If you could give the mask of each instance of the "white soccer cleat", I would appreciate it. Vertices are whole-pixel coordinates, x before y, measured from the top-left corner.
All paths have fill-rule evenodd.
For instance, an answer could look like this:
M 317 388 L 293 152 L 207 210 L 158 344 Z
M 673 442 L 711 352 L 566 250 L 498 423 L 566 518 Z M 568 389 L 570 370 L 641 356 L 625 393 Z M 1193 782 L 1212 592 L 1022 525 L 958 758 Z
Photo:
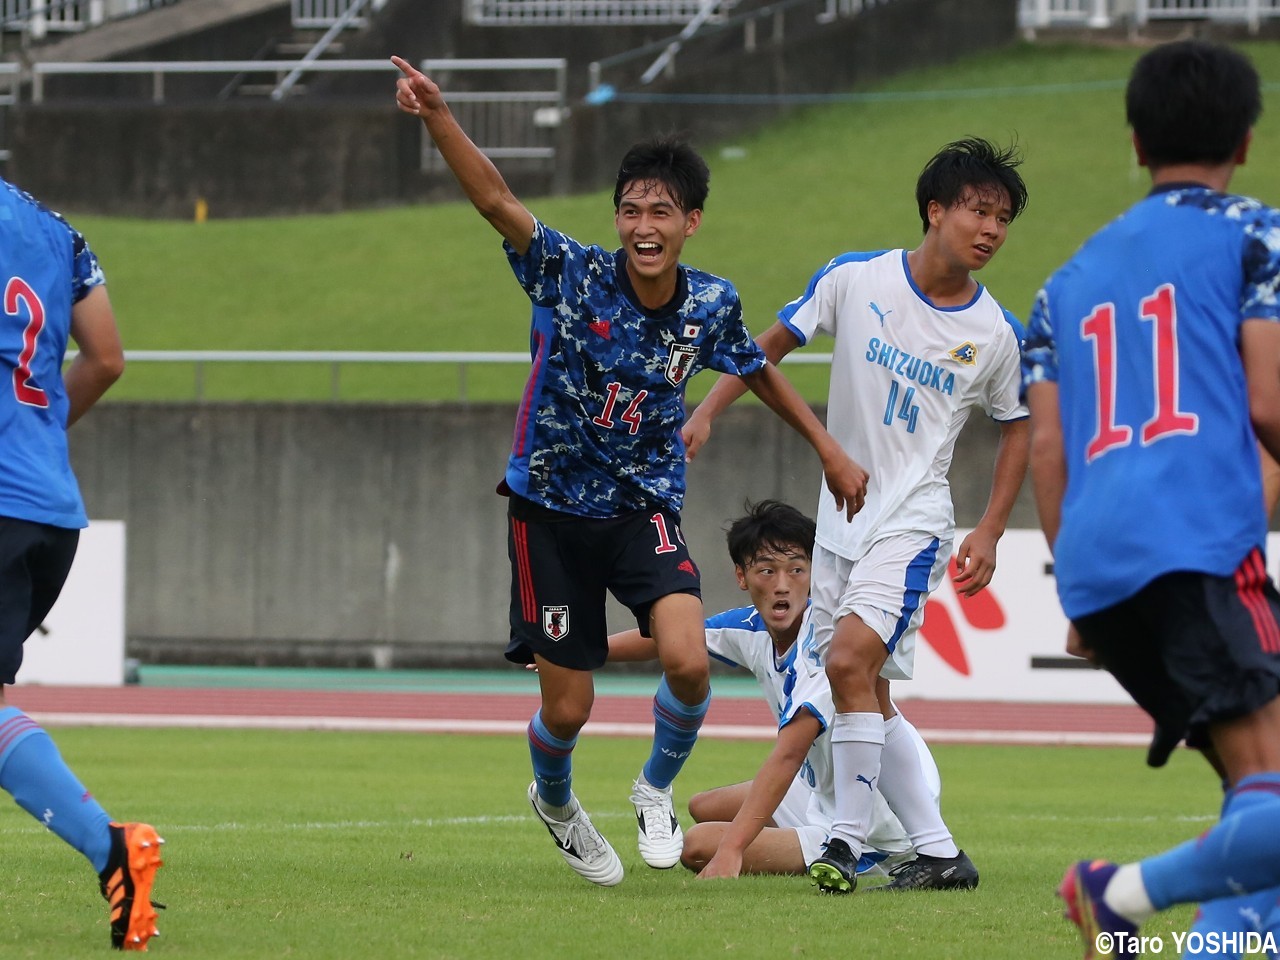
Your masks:
M 562 856 L 572 869 L 588 881 L 604 886 L 612 886 L 620 883 L 624 875 L 623 864 L 609 843 L 595 827 L 575 797 L 571 793 L 571 804 L 577 809 L 567 821 L 559 821 L 549 816 L 540 804 L 535 781 L 528 788 L 528 799 L 539 820 L 546 826 Z
M 683 843 L 683 834 L 674 812 L 671 788 L 660 789 L 636 780 L 630 799 L 635 807 L 638 824 L 638 848 L 643 859 L 651 868 L 668 869 L 680 862 Z

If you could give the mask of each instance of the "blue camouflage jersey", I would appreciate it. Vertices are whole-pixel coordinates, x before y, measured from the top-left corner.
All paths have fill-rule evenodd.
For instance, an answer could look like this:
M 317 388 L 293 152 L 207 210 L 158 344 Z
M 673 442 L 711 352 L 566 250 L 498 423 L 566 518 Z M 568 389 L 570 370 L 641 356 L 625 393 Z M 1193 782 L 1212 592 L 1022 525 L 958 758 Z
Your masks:
M 3 285 L 3 316 L 0 320 L 0 351 L 4 376 L 0 391 L 0 515 L 67 528 L 79 528 L 87 525 L 82 499 L 69 460 L 65 430 L 69 404 L 62 377 L 62 367 L 69 336 L 72 306 L 105 281 L 97 259 L 83 237 L 62 218 L 10 183 L 0 179 L 0 281 Z
M 1058 384 L 1067 474 L 1060 529 L 1054 548 L 1058 590 L 1065 614 L 1074 618 L 1113 606 L 1163 574 L 1181 570 L 1229 576 L 1253 547 L 1264 548 L 1267 529 L 1256 440 L 1251 427 L 1245 377 L 1239 350 L 1240 325 L 1247 320 L 1280 321 L 1280 212 L 1250 198 L 1219 193 L 1202 186 L 1182 184 L 1159 188 L 1088 240 L 1039 292 L 1031 314 L 1023 356 L 1023 387 L 1047 380 Z
M 522 257 L 505 244 L 512 269 L 533 303 L 531 342 L 532 369 L 519 407 L 505 481 L 512 492 L 545 507 L 582 517 L 604 518 L 659 506 L 679 513 L 685 490 L 684 447 L 680 432 L 685 416 L 684 397 L 687 381 L 704 368 L 741 376 L 762 368 L 766 359 L 744 324 L 738 294 L 729 281 L 681 265 L 675 297 L 665 307 L 652 311 L 639 306 L 626 274 L 624 252 L 586 246 L 538 222 L 528 252 Z

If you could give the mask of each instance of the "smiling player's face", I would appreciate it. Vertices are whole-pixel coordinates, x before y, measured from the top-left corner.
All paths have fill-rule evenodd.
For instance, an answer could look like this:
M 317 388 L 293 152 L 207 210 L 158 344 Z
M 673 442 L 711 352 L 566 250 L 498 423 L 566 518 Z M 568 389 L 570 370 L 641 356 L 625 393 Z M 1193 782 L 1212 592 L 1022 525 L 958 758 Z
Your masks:
M 615 218 L 615 225 L 634 279 L 653 282 L 675 274 L 686 239 L 696 231 L 700 222 L 701 210 L 684 211 L 664 185 L 656 181 L 637 180 L 627 184 L 621 195 Z

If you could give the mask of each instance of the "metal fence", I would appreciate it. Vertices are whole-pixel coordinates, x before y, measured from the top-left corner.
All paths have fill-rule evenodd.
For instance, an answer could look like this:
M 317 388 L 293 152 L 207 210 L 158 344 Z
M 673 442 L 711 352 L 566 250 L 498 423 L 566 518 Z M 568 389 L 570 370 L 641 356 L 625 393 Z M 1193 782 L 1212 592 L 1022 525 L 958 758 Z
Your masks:
M 420 67 L 449 89 L 448 76 L 451 72 L 489 73 L 493 80 L 485 84 L 489 89 L 456 90 L 449 95 L 450 108 L 472 140 L 489 158 L 527 160 L 540 170 L 554 170 L 557 152 L 558 130 L 567 113 L 567 60 L 554 58 L 501 60 L 425 60 Z M 422 134 L 422 169 L 426 172 L 439 172 L 447 168 L 434 143 L 424 130 Z M 513 89 L 509 78 L 514 74 L 534 78 L 527 88 Z
M 1057 26 L 1103 28 L 1126 23 L 1142 26 L 1152 21 L 1163 20 L 1210 20 L 1220 22 L 1245 24 L 1252 31 L 1258 31 L 1263 20 L 1280 17 L 1280 0 L 1019 0 L 1019 23 L 1025 30 Z
M 352 8 L 360 6 L 363 0 L 291 0 L 292 25 L 296 29 L 321 29 L 331 27 L 347 18 Z M 367 23 L 366 17 L 361 14 L 347 20 L 345 25 L 353 28 L 362 27 Z M 369 5 L 371 11 L 375 12 L 386 4 L 386 0 L 373 0 Z
M 707 0 L 465 0 L 464 15 L 468 22 L 480 25 L 507 26 L 559 26 L 575 24 L 606 25 L 664 25 L 683 24 L 695 17 Z M 714 16 L 722 17 L 738 4 L 739 0 L 718 0 Z
M 109 20 L 138 14 L 156 8 L 173 4 L 179 0 L 0 0 L 0 20 L 7 31 L 26 31 L 34 39 L 41 39 L 50 32 L 75 32 L 99 25 Z
M 434 352 L 324 351 L 264 351 L 242 350 L 210 351 L 188 350 L 127 350 L 126 363 L 181 364 L 193 366 L 193 396 L 198 401 L 205 400 L 205 373 L 208 365 L 263 364 L 305 364 L 329 367 L 330 399 L 341 400 L 341 374 L 344 367 L 350 365 L 440 365 L 457 367 L 457 400 L 468 401 L 468 372 L 474 366 L 497 365 L 530 366 L 530 355 L 526 352 L 438 351 Z M 787 365 L 831 365 L 832 353 L 797 352 L 787 356 Z M 66 359 L 69 363 L 76 355 L 76 351 L 67 351 Z
M 180 0 L 0 0 L 0 22 L 7 31 L 25 32 L 33 39 L 41 39 L 51 32 L 76 32 L 100 25 L 111 20 L 132 16 L 180 2 Z M 324 29 L 342 21 L 360 0 L 291 0 L 292 23 L 295 29 Z M 348 19 L 347 27 L 363 27 L 368 21 L 364 15 Z M 368 7 L 375 12 L 386 4 L 386 0 L 371 0 Z

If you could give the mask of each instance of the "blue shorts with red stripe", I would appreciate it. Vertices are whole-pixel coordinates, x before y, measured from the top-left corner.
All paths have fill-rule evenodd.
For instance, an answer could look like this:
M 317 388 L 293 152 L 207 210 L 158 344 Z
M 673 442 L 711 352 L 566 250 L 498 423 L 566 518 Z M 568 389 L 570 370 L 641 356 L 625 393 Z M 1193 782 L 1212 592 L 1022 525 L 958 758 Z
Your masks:
M 1177 572 L 1161 576 L 1121 603 L 1073 621 L 1084 644 L 1153 719 L 1157 727 L 1147 763 L 1160 767 L 1182 740 L 1195 747 L 1207 746 L 1209 725 L 1249 715 L 1280 695 L 1280 595 L 1267 575 L 1261 550 L 1253 549 L 1231 576 L 1217 576 L 1194 572 Z
M 512 494 L 508 510 L 508 546 L 512 577 L 510 613 L 511 639 L 504 656 L 514 663 L 533 663 L 534 653 L 559 666 L 588 671 L 604 665 L 608 655 L 606 601 L 608 592 L 630 609 L 642 634 L 649 637 L 649 614 L 655 601 L 678 592 L 700 597 L 700 576 L 682 536 L 678 514 L 662 508 L 630 512 L 614 518 L 584 518 L 552 511 Z

